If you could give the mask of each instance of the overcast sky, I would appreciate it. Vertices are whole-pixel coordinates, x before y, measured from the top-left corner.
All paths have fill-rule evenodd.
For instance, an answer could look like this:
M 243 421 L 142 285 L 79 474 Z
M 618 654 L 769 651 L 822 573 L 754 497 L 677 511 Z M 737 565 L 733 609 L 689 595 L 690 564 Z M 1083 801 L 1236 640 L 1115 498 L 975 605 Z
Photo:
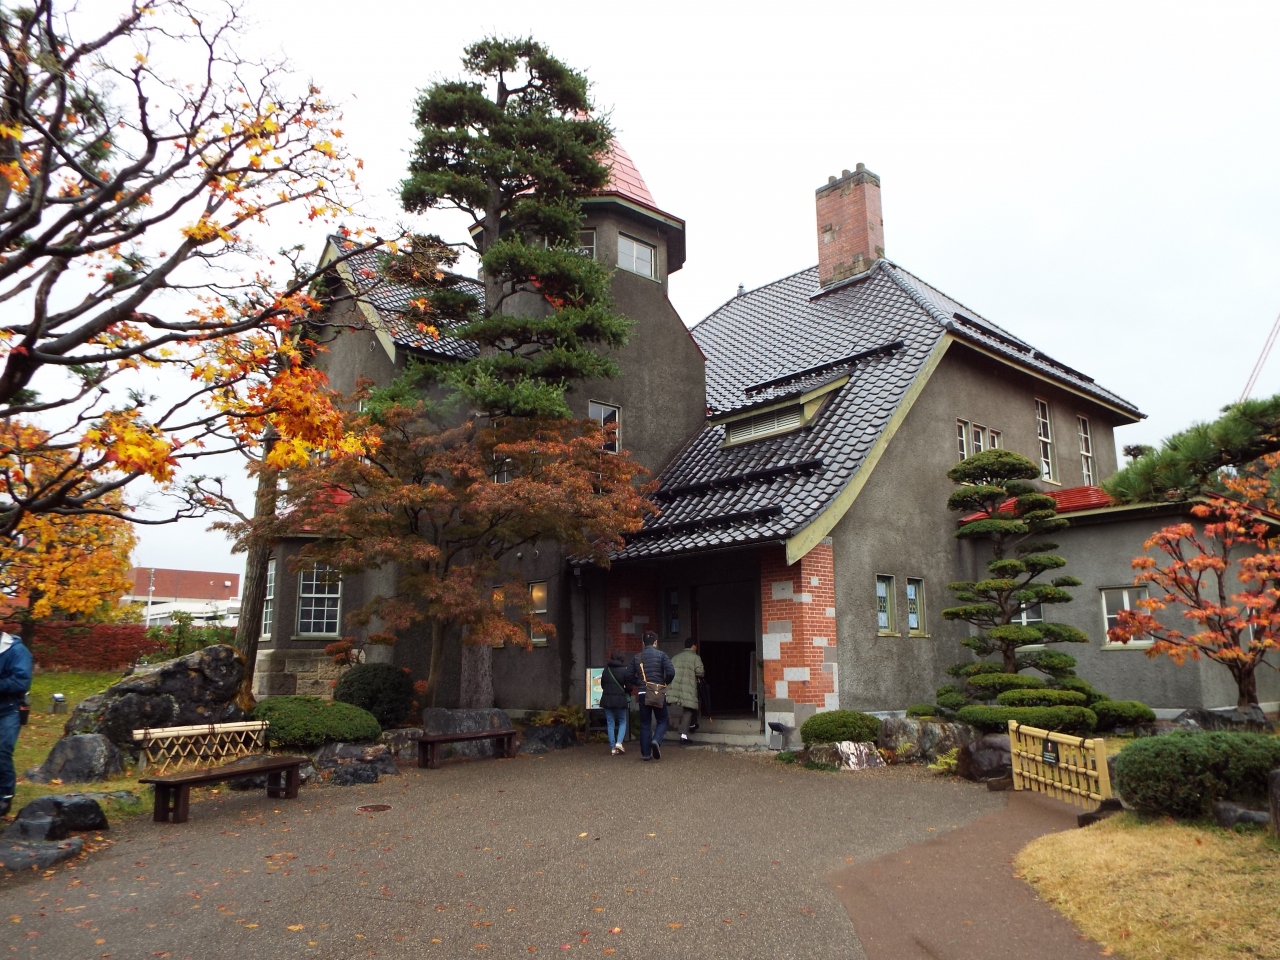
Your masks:
M 378 1 L 272 0 L 248 5 L 255 24 L 247 44 L 288 56 L 299 73 L 345 106 L 344 128 L 352 151 L 363 158 L 368 213 L 392 224 L 402 218 L 395 197 L 413 134 L 410 109 L 418 88 L 457 73 L 462 46 L 486 34 L 532 35 L 593 80 L 596 104 L 610 110 L 620 137 L 660 206 L 688 222 L 687 262 L 670 280 L 670 299 L 690 326 L 731 296 L 739 283 L 756 287 L 816 263 L 814 188 L 859 161 L 881 176 L 887 256 L 1022 338 L 1137 404 L 1149 419 L 1117 433 L 1118 444 L 1153 442 L 1237 400 L 1280 307 L 1280 57 L 1275 56 L 1280 4 L 1078 3 L 747 4 L 415 3 Z M 143 565 L 236 571 L 243 566 L 222 538 L 195 521 L 142 531 L 136 558 Z M 1254 395 L 1280 393 L 1279 354 L 1262 373 Z

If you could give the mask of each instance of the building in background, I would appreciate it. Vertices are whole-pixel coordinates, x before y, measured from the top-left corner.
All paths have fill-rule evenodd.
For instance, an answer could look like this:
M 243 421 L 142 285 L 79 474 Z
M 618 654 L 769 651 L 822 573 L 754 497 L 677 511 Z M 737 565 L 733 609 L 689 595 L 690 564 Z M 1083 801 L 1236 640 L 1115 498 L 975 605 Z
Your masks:
M 172 622 L 174 613 L 180 611 L 190 613 L 195 625 L 216 624 L 235 627 L 239 616 L 240 573 L 235 573 L 142 567 L 134 567 L 131 574 L 132 590 L 120 599 L 122 604 L 140 604 L 143 609 L 143 623 L 147 626 L 163 626 Z

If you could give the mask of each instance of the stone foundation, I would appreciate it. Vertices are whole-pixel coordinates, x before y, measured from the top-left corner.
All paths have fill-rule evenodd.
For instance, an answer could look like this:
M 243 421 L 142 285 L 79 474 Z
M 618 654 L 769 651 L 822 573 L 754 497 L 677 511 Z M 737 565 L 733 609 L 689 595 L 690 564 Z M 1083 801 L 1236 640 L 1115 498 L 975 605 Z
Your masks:
M 268 649 L 258 651 L 252 692 L 257 698 L 284 695 L 306 695 L 331 699 L 336 681 L 347 668 L 334 663 L 331 656 L 320 650 L 290 650 Z

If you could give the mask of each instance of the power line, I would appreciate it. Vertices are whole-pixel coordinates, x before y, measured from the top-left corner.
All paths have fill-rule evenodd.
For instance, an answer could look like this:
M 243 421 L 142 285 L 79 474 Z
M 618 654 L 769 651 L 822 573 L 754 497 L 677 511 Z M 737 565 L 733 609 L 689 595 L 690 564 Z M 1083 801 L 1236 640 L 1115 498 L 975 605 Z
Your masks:
M 1280 315 L 1278 315 L 1256 363 L 1250 375 L 1242 393 L 1239 402 L 1243 403 L 1251 393 L 1280 332 Z

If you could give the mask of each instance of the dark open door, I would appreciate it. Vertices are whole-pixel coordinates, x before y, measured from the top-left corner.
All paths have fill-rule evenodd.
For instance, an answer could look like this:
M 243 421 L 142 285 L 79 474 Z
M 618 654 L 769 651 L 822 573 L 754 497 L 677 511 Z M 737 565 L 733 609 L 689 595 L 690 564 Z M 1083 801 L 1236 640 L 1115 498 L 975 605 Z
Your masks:
M 713 716 L 753 712 L 752 675 L 756 646 L 756 580 L 730 583 L 702 585 L 694 588 L 694 611 L 696 636 L 711 692 Z

